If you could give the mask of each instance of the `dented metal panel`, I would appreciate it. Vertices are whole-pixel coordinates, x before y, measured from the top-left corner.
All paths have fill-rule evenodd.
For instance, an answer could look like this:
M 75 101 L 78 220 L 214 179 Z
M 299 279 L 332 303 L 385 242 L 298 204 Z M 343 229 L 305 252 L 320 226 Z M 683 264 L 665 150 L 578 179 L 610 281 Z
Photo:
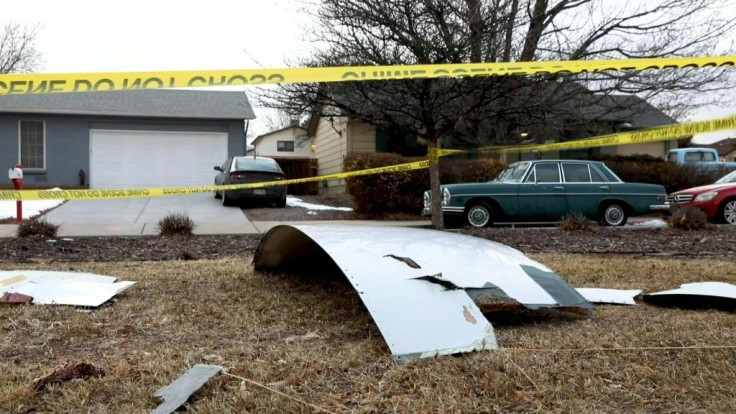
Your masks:
M 549 306 L 591 306 L 588 302 L 548 268 L 529 259 L 515 249 L 490 241 L 453 233 L 409 228 L 344 225 L 300 225 L 296 226 L 277 226 L 265 234 L 257 249 L 254 261 L 256 269 L 290 269 L 303 272 L 310 268 L 319 269 L 327 262 L 336 265 L 358 292 L 382 333 L 392 352 L 398 359 L 460 352 L 478 349 L 494 349 L 496 345 L 492 328 L 464 289 L 471 288 L 497 293 L 532 307 Z
M 660 306 L 665 306 L 683 308 L 710 308 L 736 311 L 736 285 L 722 282 L 699 282 L 683 284 L 677 289 L 648 294 L 643 296 L 644 300 L 649 303 Z
M 87 273 L 48 271 L 33 271 L 18 270 L 14 271 L 0 271 L 0 293 L 19 293 L 33 297 L 33 305 L 66 305 L 96 307 L 101 305 L 134 284 L 136 282 L 117 282 L 115 277 Z
M 613 289 L 599 288 L 576 288 L 576 291 L 582 295 L 587 300 L 592 303 L 627 305 L 636 305 L 634 298 L 643 292 L 641 290 L 636 289 L 632 290 Z

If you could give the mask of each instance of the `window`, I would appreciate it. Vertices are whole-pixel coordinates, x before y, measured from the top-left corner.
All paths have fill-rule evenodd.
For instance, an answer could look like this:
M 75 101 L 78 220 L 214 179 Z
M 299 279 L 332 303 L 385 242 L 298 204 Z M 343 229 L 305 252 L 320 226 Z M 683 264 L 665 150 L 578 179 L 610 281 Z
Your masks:
M 19 121 L 19 156 L 21 165 L 25 169 L 45 169 L 45 126 L 43 121 Z
M 536 178 L 536 182 L 541 183 L 560 183 L 560 178 L 559 169 L 557 164 L 537 164 L 535 167 Z
M 294 150 L 294 141 L 277 141 L 277 151 L 284 152 L 293 152 Z
M 571 183 L 576 183 L 591 182 L 591 179 L 587 164 L 567 163 L 563 163 L 562 166 L 566 182 Z

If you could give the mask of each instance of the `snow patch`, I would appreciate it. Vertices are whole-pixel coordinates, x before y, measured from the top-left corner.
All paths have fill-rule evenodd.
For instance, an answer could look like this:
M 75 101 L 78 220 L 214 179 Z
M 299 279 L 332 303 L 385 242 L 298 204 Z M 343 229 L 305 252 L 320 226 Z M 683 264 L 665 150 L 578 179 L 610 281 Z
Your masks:
M 287 206 L 292 207 L 299 207 L 304 208 L 308 210 L 326 210 L 349 211 L 353 211 L 353 209 L 348 207 L 335 207 L 304 202 L 300 199 L 292 196 L 287 196 Z
M 58 206 L 64 202 L 64 200 L 27 200 L 22 202 L 22 213 L 24 219 L 31 218 L 39 215 L 43 211 L 51 209 Z M 16 216 L 16 201 L 0 201 L 0 219 L 15 218 Z M 52 190 L 62 190 L 59 188 L 53 188 Z

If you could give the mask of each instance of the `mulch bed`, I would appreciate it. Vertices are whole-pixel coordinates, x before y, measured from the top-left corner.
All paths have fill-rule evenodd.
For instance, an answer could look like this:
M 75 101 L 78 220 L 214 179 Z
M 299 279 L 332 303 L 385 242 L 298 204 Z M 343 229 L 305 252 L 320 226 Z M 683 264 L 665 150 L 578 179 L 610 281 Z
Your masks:
M 688 232 L 666 229 L 625 229 L 595 228 L 591 231 L 577 232 L 562 231 L 556 228 L 492 228 L 479 230 L 463 229 L 450 231 L 463 233 L 492 240 L 518 249 L 525 253 L 619 254 L 649 256 L 673 256 L 706 258 L 711 257 L 723 260 L 736 260 L 736 229 L 725 227 L 717 227 L 709 230 Z M 67 262 L 154 261 L 214 259 L 229 257 L 241 257 L 253 254 L 262 235 L 247 235 L 172 237 L 96 237 L 50 240 L 27 238 L 10 238 L 0 239 L 0 258 L 5 262 L 25 263 L 30 262 Z

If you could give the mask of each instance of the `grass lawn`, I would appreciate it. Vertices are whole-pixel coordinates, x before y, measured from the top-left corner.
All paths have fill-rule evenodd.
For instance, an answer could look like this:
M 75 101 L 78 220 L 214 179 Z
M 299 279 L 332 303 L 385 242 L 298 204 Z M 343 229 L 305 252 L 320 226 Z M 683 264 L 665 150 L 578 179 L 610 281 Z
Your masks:
M 250 256 L 239 260 L 102 263 L 69 263 L 31 266 L 27 269 L 71 270 L 94 272 L 138 282 L 111 305 L 88 313 L 71 307 L 33 306 L 0 309 L 0 412 L 150 412 L 158 403 L 151 395 L 197 363 L 221 364 L 232 374 L 256 382 L 332 412 L 380 413 L 385 412 L 735 412 L 736 406 L 736 349 L 639 349 L 659 347 L 733 346 L 736 335 L 736 315 L 726 312 L 667 309 L 641 304 L 634 307 L 597 306 L 593 318 L 562 317 L 554 314 L 509 314 L 493 319 L 501 351 L 481 352 L 397 365 L 358 296 L 346 281 L 317 276 L 303 277 L 253 272 Z M 732 261 L 649 259 L 614 256 L 535 255 L 529 256 L 554 269 L 575 286 L 660 290 L 678 287 L 681 283 L 713 280 L 736 283 L 736 267 Z M 232 376 L 219 375 L 197 392 L 188 413 L 250 412 L 318 412 L 311 407 Z M 87 362 L 106 370 L 106 377 L 71 381 L 34 394 L 30 383 L 64 362 Z M 4 270 L 20 266 L 1 264 Z

